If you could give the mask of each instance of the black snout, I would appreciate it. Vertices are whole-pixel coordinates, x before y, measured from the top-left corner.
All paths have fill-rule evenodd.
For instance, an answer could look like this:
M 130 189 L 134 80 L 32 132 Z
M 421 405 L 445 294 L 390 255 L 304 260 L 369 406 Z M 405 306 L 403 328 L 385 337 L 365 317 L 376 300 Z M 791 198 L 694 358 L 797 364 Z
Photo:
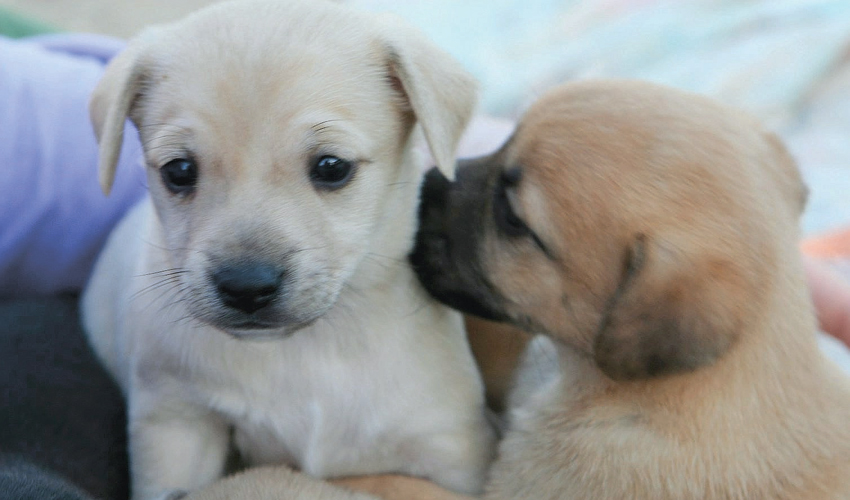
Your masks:
M 253 313 L 270 304 L 275 298 L 280 290 L 283 273 L 276 267 L 266 264 L 246 262 L 228 265 L 223 265 L 211 276 L 222 302 L 229 307 L 248 313 Z
M 433 268 L 443 267 L 448 257 L 448 240 L 446 230 L 449 191 L 452 184 L 435 166 L 426 173 L 420 192 L 420 199 L 418 223 L 419 224 L 415 246 L 409 257 L 414 268 L 421 274 Z
M 500 312 L 499 301 L 492 286 L 482 270 L 479 244 L 485 230 L 484 214 L 487 210 L 489 172 L 487 158 L 459 162 L 456 181 L 452 183 L 435 168 L 427 173 L 422 186 L 419 213 L 419 227 L 409 259 L 420 281 L 428 292 L 436 299 L 463 312 L 487 319 L 502 321 L 506 316 Z

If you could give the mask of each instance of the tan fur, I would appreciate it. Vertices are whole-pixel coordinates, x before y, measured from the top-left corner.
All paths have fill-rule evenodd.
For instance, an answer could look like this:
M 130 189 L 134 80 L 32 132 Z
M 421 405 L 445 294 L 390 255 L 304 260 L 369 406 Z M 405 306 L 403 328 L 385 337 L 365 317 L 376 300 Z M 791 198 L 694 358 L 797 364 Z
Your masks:
M 521 361 L 522 356 L 531 338 L 530 334 L 510 324 L 493 322 L 472 316 L 464 316 L 468 341 L 484 382 L 488 406 L 498 412 L 505 411 L 509 392 L 512 386 L 515 372 Z
M 590 82 L 565 86 L 545 96 L 528 114 L 504 154 L 506 164 L 525 166 L 517 198 L 528 223 L 551 248 L 558 260 L 546 262 L 531 249 L 491 242 L 487 271 L 502 294 L 519 299 L 514 306 L 557 340 L 564 377 L 550 399 L 522 412 L 504 443 L 488 489 L 487 498 L 804 499 L 850 497 L 850 385 L 816 349 L 815 323 L 796 246 L 803 188 L 800 176 L 777 140 L 747 117 L 702 98 L 647 84 Z M 644 356 L 686 357 L 671 374 L 653 377 L 643 373 Z M 644 260 L 634 277 L 624 276 L 637 238 L 644 238 Z M 545 290 L 525 276 L 558 275 L 557 285 Z
M 513 209 L 546 247 L 545 253 L 530 237 L 507 237 L 491 226 L 471 236 L 491 294 L 513 321 L 547 334 L 561 372 L 544 385 L 518 387 L 524 394 L 510 414 L 510 430 L 503 441 L 484 496 L 489 499 L 801 500 L 850 499 L 850 383 L 817 348 L 815 321 L 797 248 L 799 218 L 806 192 L 795 165 L 779 140 L 749 117 L 701 97 L 647 83 L 594 81 L 566 85 L 550 92 L 530 109 L 511 140 L 496 155 L 466 168 L 491 170 L 485 182 L 463 184 L 468 175 L 460 168 L 455 193 L 483 190 L 482 200 L 491 200 L 494 183 L 504 169 L 522 168 L 521 182 L 507 194 Z M 440 220 L 447 228 L 470 217 L 469 213 Z M 481 205 L 485 221 L 494 221 L 490 202 Z
M 91 118 L 101 146 L 101 185 L 107 193 L 113 180 L 126 118 L 133 120 L 142 139 L 150 195 L 117 227 L 99 260 L 82 301 L 84 324 L 94 349 L 127 395 L 133 499 L 147 499 L 202 487 L 222 475 L 229 446 L 235 445 L 249 464 L 287 463 L 320 478 L 384 472 L 422 476 L 459 491 L 479 492 L 493 449 L 493 434 L 483 415 L 483 390 L 464 336 L 460 315 L 427 297 L 406 262 L 415 229 L 417 193 L 424 165 L 415 148 L 422 133 L 438 165 L 451 177 L 455 147 L 475 104 L 475 82 L 455 61 L 395 17 L 374 16 L 324 1 L 260 0 L 217 4 L 172 25 L 154 28 L 141 35 L 109 66 L 91 101 Z M 216 272 L 245 263 L 261 262 L 276 273 L 282 283 L 271 305 L 245 313 L 228 306 L 215 282 Z M 316 159 L 329 154 L 357 163 L 352 180 L 342 188 L 327 191 L 309 176 Z M 161 169 L 171 161 L 190 158 L 198 167 L 197 183 L 191 195 L 173 194 L 162 180 Z

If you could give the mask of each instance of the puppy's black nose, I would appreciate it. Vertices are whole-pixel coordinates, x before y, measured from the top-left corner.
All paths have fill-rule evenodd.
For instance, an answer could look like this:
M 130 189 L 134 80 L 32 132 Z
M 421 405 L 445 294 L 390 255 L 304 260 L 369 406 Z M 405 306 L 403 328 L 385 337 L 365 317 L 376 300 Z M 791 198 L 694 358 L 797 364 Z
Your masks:
M 249 262 L 222 266 L 212 275 L 212 279 L 217 289 L 218 294 L 223 303 L 227 306 L 250 314 L 266 306 L 274 300 L 280 288 L 282 273 L 274 266 Z

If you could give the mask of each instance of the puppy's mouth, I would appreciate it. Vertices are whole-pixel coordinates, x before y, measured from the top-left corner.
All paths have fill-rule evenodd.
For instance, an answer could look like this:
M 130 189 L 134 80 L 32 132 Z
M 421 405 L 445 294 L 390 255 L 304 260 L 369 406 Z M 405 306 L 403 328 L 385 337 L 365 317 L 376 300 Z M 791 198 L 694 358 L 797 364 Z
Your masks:
M 219 327 L 226 330 L 241 331 L 257 331 L 274 330 L 284 328 L 283 324 L 252 320 L 247 320 L 221 325 Z
M 255 340 L 274 340 L 291 336 L 294 332 L 287 328 L 270 328 L 262 326 L 254 326 L 254 324 L 244 324 L 246 325 L 224 328 L 220 327 L 218 328 L 231 337 L 238 339 Z
M 280 337 L 287 336 L 293 331 L 290 327 L 282 322 L 261 320 L 254 318 L 244 318 L 240 319 L 230 318 L 213 318 L 195 315 L 196 319 L 201 322 L 236 338 L 263 337 Z
M 239 339 L 269 340 L 285 338 L 290 336 L 313 323 L 314 321 L 294 324 L 288 323 L 268 322 L 252 320 L 247 320 L 243 321 L 223 324 L 211 324 L 216 328 L 233 337 Z
M 233 330 L 271 330 L 277 328 L 279 328 L 283 325 L 279 325 L 272 323 L 268 323 L 261 321 L 244 321 L 225 326 L 225 328 Z

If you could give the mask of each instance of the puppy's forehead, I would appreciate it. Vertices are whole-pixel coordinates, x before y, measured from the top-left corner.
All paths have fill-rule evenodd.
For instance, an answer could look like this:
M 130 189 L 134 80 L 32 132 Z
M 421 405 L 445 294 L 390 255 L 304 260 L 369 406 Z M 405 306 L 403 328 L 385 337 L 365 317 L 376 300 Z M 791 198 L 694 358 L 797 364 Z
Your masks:
M 586 82 L 564 86 L 548 94 L 530 109 L 519 128 L 514 143 L 522 162 L 533 165 L 549 182 L 574 184 L 577 179 L 584 184 L 583 189 L 592 184 L 605 183 L 609 189 L 629 189 L 633 186 L 664 186 L 672 181 L 680 189 L 709 187 L 737 191 L 742 183 L 756 182 L 758 165 L 751 158 L 764 145 L 763 131 L 744 115 L 698 96 L 646 83 L 616 82 Z M 710 182 L 717 178 L 736 177 L 740 182 Z
M 309 3 L 288 2 L 249 2 L 225 3 L 222 8 L 213 8 L 164 29 L 155 46 L 151 48 L 152 86 L 160 86 L 170 94 L 180 95 L 179 105 L 208 109 L 218 115 L 250 117 L 285 113 L 288 109 L 303 109 L 306 104 L 331 99 L 340 111 L 347 112 L 341 105 L 355 106 L 388 90 L 389 85 L 381 85 L 386 77 L 386 50 L 381 42 L 378 30 L 355 13 L 334 4 L 318 1 Z M 224 108 L 225 114 L 209 108 Z M 229 105 L 239 109 L 225 109 Z
M 741 218 L 740 213 L 767 215 L 782 201 L 774 189 L 773 170 L 761 158 L 767 151 L 764 130 L 746 115 L 695 95 L 647 84 L 631 82 L 587 82 L 567 85 L 548 94 L 529 110 L 508 147 L 508 162 L 523 166 L 523 184 L 530 183 L 543 192 L 552 212 L 565 215 L 559 218 L 564 228 L 578 231 L 597 226 L 618 227 L 625 232 L 679 225 L 683 219 L 706 225 L 737 227 L 740 234 L 754 234 L 757 217 Z

